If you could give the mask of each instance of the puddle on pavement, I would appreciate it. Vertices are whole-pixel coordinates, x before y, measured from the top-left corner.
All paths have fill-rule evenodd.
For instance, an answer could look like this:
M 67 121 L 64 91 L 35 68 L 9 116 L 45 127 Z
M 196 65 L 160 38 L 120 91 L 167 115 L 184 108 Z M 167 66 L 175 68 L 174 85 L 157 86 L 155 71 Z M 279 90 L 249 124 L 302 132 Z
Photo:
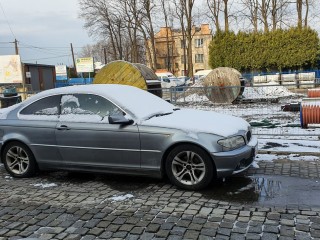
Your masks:
M 259 205 L 270 205 L 274 206 L 291 205 L 299 205 L 320 206 L 320 181 L 317 179 L 307 179 L 279 176 L 254 176 L 246 177 L 242 176 L 240 177 L 234 177 L 226 178 L 225 181 L 219 180 L 213 183 L 205 190 L 200 192 L 205 198 L 210 199 L 244 204 L 249 203 L 255 203 Z

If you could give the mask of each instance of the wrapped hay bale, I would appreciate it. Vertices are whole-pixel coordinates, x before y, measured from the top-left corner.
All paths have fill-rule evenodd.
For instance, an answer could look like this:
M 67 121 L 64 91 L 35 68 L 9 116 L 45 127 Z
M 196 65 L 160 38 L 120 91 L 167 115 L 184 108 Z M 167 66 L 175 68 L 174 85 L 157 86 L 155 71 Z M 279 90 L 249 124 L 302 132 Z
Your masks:
M 220 67 L 215 69 L 204 78 L 203 82 L 204 90 L 205 94 L 209 100 L 215 103 L 231 103 L 236 100 L 240 93 L 241 89 L 241 83 L 240 81 L 241 73 L 235 69 L 226 67 Z

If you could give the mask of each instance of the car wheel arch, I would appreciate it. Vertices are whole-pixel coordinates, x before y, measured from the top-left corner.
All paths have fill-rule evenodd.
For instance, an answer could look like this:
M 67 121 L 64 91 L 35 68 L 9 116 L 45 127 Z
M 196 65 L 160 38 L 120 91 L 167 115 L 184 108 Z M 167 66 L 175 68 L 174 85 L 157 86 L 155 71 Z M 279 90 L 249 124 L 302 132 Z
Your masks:
M 1 162 L 2 162 L 5 160 L 3 159 L 2 158 L 3 151 L 7 145 L 13 142 L 16 142 L 24 145 L 30 150 L 34 157 L 34 154 L 32 150 L 25 142 L 20 139 L 9 139 L 5 141 L 4 141 L 1 147 Z
M 167 148 L 164 153 L 161 160 L 161 173 L 162 177 L 168 176 L 167 175 L 165 165 L 167 158 L 171 151 L 175 148 L 179 146 L 186 145 L 192 145 L 200 148 L 205 151 L 211 160 L 214 168 L 215 178 L 217 175 L 217 171 L 215 163 L 208 150 L 199 144 L 192 142 L 176 142 Z
M 11 176 L 20 178 L 21 177 L 29 177 L 33 176 L 38 172 L 39 168 L 36 159 L 32 150 L 28 145 L 23 142 L 24 141 L 14 139 L 10 139 L 4 143 L 1 149 L 1 160 L 3 164 L 4 164 L 6 169 Z M 27 162 L 28 165 L 25 171 L 21 173 L 19 169 L 19 174 L 23 174 L 21 175 L 16 175 L 17 173 L 12 171 L 14 170 L 12 168 L 9 172 L 9 167 L 7 162 L 5 162 L 6 158 L 6 154 L 8 151 L 6 148 L 9 146 L 10 148 L 20 148 L 23 153 L 25 154 L 23 158 L 26 159 L 27 157 L 28 164 Z

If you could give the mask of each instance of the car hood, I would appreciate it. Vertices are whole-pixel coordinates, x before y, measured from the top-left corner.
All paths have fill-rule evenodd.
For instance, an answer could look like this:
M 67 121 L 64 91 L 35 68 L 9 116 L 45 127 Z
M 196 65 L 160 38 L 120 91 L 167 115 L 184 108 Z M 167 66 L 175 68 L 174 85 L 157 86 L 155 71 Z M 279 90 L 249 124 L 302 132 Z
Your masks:
M 142 122 L 141 125 L 146 126 L 151 126 L 169 128 L 179 129 L 185 131 L 189 133 L 197 133 L 201 132 L 205 133 L 209 133 L 226 137 L 237 134 L 240 130 L 248 131 L 249 125 L 246 121 L 241 118 L 209 111 L 196 110 L 190 109 L 184 109 L 178 110 L 170 114 L 149 119 Z

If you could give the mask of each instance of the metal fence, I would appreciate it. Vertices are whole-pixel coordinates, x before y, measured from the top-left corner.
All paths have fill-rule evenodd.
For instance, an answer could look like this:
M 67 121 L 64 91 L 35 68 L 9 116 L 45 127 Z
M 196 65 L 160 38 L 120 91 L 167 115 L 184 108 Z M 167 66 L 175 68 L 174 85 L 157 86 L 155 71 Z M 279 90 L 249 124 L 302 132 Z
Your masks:
M 263 85 L 240 87 L 182 87 L 167 89 L 163 89 L 163 98 L 181 107 L 198 109 L 228 114 L 244 118 L 251 124 L 254 134 L 261 136 L 286 137 L 312 139 L 320 137 L 320 129 L 315 126 L 303 129 L 300 122 L 300 103 L 302 99 L 307 97 L 308 90 L 319 86 L 314 83 L 307 83 L 297 86 L 296 84 L 278 85 L 271 84 Z M 239 92 L 243 89 L 243 93 L 232 103 L 227 95 L 231 92 Z M 214 94 L 218 95 L 213 98 Z

